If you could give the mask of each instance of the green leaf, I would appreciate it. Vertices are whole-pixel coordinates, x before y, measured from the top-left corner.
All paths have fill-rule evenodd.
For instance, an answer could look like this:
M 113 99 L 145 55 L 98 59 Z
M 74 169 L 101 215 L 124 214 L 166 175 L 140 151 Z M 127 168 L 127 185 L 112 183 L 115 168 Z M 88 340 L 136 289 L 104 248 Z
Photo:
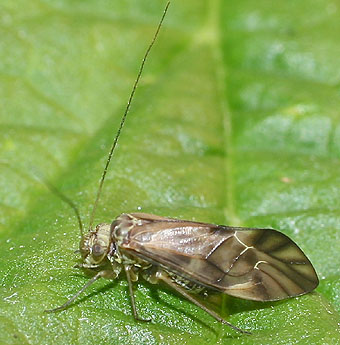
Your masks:
M 228 320 L 239 327 L 254 332 L 251 336 L 238 334 L 169 290 L 140 281 L 136 286 L 137 306 L 141 317 L 153 319 L 151 323 L 139 323 L 133 319 L 126 283 L 123 276 L 114 282 L 103 280 L 88 288 L 78 300 L 63 312 L 47 314 L 43 310 L 61 305 L 84 285 L 90 277 L 84 272 L 71 267 L 78 262 L 78 255 L 73 253 L 78 247 L 79 233 L 74 212 L 35 176 L 47 179 L 78 206 L 86 224 L 89 218 L 101 173 L 142 57 L 153 35 L 165 3 L 126 0 L 116 1 L 17 1 L 3 0 L 0 5 L 0 77 L 1 152 L 0 257 L 0 344 L 255 344 L 339 344 L 339 297 L 340 291 L 339 238 L 340 180 L 339 51 L 340 24 L 337 3 L 330 0 L 281 2 L 274 5 L 266 1 L 223 2 L 219 0 L 172 2 L 161 33 L 149 59 L 105 183 L 95 222 L 110 222 L 120 213 L 140 210 L 165 216 L 241 226 L 273 227 L 287 234 L 299 244 L 314 264 L 321 280 L 316 291 L 305 296 L 274 303 L 255 303 L 225 296 L 221 311 Z

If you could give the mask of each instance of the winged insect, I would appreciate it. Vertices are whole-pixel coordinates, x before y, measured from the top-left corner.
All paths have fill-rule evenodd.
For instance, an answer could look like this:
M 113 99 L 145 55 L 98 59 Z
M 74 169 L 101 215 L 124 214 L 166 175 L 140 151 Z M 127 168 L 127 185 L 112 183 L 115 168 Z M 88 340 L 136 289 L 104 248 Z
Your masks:
M 107 171 L 127 116 L 146 61 L 159 32 L 169 6 L 168 2 L 153 38 L 144 56 L 124 113 L 105 165 L 90 218 L 88 233 L 83 234 L 79 213 L 76 211 L 81 231 L 80 251 L 82 262 L 78 267 L 94 270 L 98 272 L 74 296 L 61 306 L 47 311 L 52 312 L 64 309 L 72 303 L 83 291 L 100 278 L 116 279 L 123 270 L 127 277 L 133 313 L 136 320 L 147 321 L 138 317 L 132 284 L 141 276 L 149 282 L 154 284 L 163 281 L 183 296 L 204 310 L 218 321 L 242 333 L 250 333 L 231 324 L 196 298 L 194 292 L 199 291 L 216 291 L 244 299 L 259 301 L 275 301 L 302 295 L 314 290 L 318 284 L 318 278 L 311 263 L 299 247 L 287 236 L 277 230 L 228 226 L 174 219 L 143 213 L 123 213 L 111 223 L 103 223 L 91 228 Z

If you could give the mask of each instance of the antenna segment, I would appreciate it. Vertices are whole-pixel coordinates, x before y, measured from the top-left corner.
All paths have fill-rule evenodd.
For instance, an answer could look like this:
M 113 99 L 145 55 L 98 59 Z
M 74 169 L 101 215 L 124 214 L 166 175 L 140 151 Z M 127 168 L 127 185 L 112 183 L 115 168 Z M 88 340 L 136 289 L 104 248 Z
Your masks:
M 138 74 L 133 86 L 131 93 L 129 97 L 125 111 L 122 118 L 117 132 L 110 150 L 103 172 L 100 182 L 96 197 L 90 217 L 89 230 L 91 230 L 94 221 L 94 217 L 102 190 L 104 181 L 115 149 L 117 145 L 118 141 L 128 113 L 136 90 L 143 71 L 145 63 L 152 48 L 156 40 L 170 4 L 169 0 L 166 5 L 162 16 L 156 30 L 152 40 L 147 49 L 144 56 L 140 66 Z
M 77 218 L 80 232 L 81 238 L 83 238 L 83 225 L 79 211 L 75 204 L 65 195 L 60 191 L 45 178 L 41 175 L 35 172 L 34 175 L 41 183 L 45 184 L 46 187 L 63 201 L 71 207 L 74 211 Z
M 53 192 L 58 196 L 59 196 L 61 200 L 62 200 L 70 206 L 74 211 L 77 218 L 81 236 L 82 239 L 83 237 L 83 226 L 78 208 L 76 206 L 69 198 L 58 190 L 52 185 L 47 181 L 45 181 L 45 183 L 49 189 Z

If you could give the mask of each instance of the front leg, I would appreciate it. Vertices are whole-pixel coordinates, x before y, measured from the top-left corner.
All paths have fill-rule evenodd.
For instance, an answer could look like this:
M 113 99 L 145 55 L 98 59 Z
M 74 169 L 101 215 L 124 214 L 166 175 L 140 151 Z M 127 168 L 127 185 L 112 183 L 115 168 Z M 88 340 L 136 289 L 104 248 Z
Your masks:
M 130 265 L 124 265 L 124 269 L 126 274 L 128 283 L 129 291 L 133 313 L 135 319 L 139 321 L 148 322 L 152 320 L 150 319 L 144 319 L 138 316 L 138 315 L 135 302 L 135 298 L 133 289 L 133 285 L 131 277 L 131 272 L 132 266 Z
M 112 271 L 111 271 L 104 270 L 99 272 L 86 283 L 82 288 L 67 301 L 62 305 L 53 309 L 44 310 L 46 311 L 44 312 L 51 313 L 52 313 L 66 309 L 79 295 L 100 278 L 107 278 L 112 277 L 116 278 L 113 276 Z

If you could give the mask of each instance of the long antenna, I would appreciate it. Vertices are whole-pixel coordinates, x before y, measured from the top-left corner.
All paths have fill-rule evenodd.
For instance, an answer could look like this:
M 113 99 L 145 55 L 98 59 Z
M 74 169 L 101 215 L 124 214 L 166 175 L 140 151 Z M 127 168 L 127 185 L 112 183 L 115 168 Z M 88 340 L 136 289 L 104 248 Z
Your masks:
M 131 103 L 138 85 L 141 76 L 144 68 L 145 63 L 152 48 L 156 40 L 170 4 L 169 0 L 166 5 L 162 16 L 156 30 L 152 40 L 146 51 L 141 64 L 139 70 L 137 77 L 135 81 L 124 113 L 114 140 L 113 144 L 112 144 L 100 182 L 95 201 L 90 217 L 89 230 L 91 230 L 93 223 L 94 217 L 102 190 L 104 181 L 108 170 L 109 165 L 111 161 L 113 153 L 115 149 L 123 127 L 128 113 L 130 109 Z
M 47 181 L 45 180 L 44 182 L 48 188 L 58 196 L 59 196 L 61 200 L 68 204 L 74 211 L 78 221 L 81 237 L 82 239 L 83 237 L 83 226 L 78 208 L 76 206 L 69 198 L 57 189 L 51 184 Z
M 83 225 L 79 211 L 75 204 L 65 195 L 60 191 L 48 180 L 41 175 L 36 172 L 34 172 L 34 176 L 42 183 L 53 193 L 58 196 L 58 197 L 72 208 L 77 218 L 80 232 L 81 238 L 83 238 Z

